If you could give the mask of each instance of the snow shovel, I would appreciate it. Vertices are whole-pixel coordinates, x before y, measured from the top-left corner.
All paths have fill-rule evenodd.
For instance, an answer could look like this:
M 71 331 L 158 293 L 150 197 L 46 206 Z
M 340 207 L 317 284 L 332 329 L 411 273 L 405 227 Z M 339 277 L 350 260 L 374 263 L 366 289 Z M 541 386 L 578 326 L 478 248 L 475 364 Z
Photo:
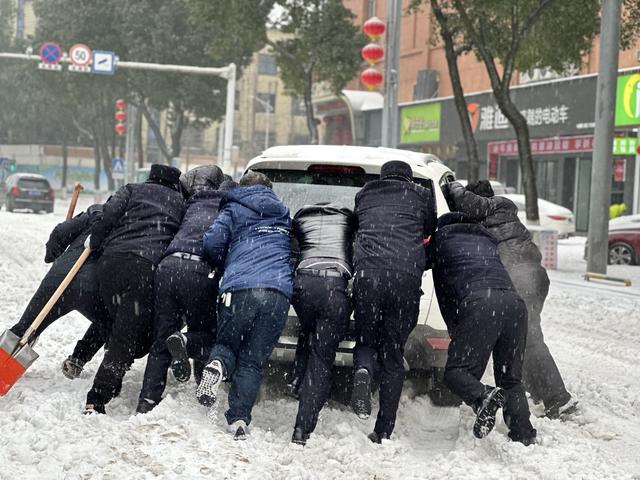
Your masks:
M 66 221 L 70 221 L 73 217 L 73 216 L 78 199 L 80 193 L 84 188 L 79 182 L 75 182 L 74 188 L 70 204 L 67 213 L 66 217 Z
M 21 338 L 18 337 L 7 329 L 0 337 L 0 397 L 4 396 L 38 357 L 37 353 L 33 350 L 29 342 L 30 337 L 37 329 L 76 275 L 92 251 L 87 247 L 83 252 L 44 307 Z

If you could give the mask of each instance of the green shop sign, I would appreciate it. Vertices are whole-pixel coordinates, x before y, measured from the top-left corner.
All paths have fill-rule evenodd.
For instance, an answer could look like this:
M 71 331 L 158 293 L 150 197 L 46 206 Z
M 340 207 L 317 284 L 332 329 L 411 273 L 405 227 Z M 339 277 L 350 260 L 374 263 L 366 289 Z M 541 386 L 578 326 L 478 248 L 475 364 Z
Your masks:
M 440 138 L 441 110 L 441 103 L 430 103 L 426 104 L 409 106 L 401 108 L 401 121 L 400 144 L 407 144 L 429 142 L 439 142 Z
M 629 126 L 640 125 L 640 73 L 626 75 L 618 77 L 617 84 L 615 122 L 615 126 Z
M 613 155 L 636 155 L 636 149 L 638 145 L 638 138 L 631 138 L 615 137 L 613 145 Z

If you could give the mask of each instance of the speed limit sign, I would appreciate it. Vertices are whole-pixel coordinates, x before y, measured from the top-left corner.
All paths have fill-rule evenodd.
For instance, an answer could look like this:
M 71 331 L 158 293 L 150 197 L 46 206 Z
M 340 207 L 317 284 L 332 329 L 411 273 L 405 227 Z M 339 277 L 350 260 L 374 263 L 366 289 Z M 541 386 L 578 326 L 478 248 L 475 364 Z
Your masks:
M 86 45 L 82 44 L 76 44 L 69 49 L 68 55 L 70 60 L 72 64 L 78 67 L 88 67 L 92 60 L 92 52 L 90 48 Z

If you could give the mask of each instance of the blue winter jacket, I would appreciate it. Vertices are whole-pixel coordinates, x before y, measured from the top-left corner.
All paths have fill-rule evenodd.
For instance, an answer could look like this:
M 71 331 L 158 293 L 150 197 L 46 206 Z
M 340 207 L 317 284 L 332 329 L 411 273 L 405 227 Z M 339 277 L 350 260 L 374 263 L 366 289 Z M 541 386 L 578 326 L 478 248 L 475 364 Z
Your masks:
M 290 239 L 291 221 L 288 208 L 282 203 L 271 189 L 261 184 L 251 186 L 241 186 L 229 192 L 220 205 L 220 214 L 203 237 L 205 257 L 216 267 L 225 266 L 219 293 L 254 288 L 270 288 L 280 292 L 290 299 L 292 295 L 292 274 L 290 264 Z

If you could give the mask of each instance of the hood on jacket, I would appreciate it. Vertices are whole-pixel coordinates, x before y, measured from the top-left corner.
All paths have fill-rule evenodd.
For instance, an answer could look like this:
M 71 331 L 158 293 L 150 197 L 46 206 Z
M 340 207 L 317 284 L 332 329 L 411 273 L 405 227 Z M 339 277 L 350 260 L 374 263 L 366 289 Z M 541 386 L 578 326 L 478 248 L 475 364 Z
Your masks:
M 464 213 L 460 212 L 450 212 L 445 214 L 438 218 L 438 229 L 442 228 L 449 225 L 456 224 L 479 224 L 472 217 Z
M 466 187 L 467 190 L 479 196 L 487 198 L 491 198 L 495 195 L 489 180 L 480 180 L 475 182 L 470 182 Z
M 204 190 L 217 190 L 224 181 L 224 175 L 222 171 L 218 166 L 212 165 L 203 165 L 190 170 L 182 175 L 180 179 L 187 198 L 199 191 Z
M 280 200 L 272 189 L 263 185 L 253 185 L 249 186 L 239 186 L 228 192 L 224 201 L 223 199 L 223 204 L 230 202 L 236 202 L 252 210 L 262 217 L 275 217 L 289 215 L 289 210 Z

